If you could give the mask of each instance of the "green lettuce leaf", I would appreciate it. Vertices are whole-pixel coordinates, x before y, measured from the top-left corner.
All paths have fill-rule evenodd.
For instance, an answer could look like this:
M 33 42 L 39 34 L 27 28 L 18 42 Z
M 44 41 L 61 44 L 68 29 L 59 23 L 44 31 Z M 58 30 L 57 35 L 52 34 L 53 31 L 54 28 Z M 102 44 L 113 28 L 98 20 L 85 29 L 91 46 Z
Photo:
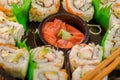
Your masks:
M 16 5 L 18 4 L 13 4 L 12 7 L 13 12 L 17 19 L 20 24 L 22 24 L 25 30 L 27 29 L 26 23 L 27 23 L 29 15 L 29 9 L 31 4 L 31 0 L 24 0 L 24 4 L 21 6 Z
M 106 31 L 109 27 L 109 23 L 110 17 L 111 16 L 110 11 L 111 5 L 107 5 L 104 7 L 100 7 L 100 0 L 92 0 L 95 11 L 94 18 L 97 23 L 99 23 Z
M 35 69 L 37 65 L 34 61 L 33 63 L 33 54 L 31 50 L 30 53 L 30 57 L 29 62 L 28 75 L 29 80 L 33 80 L 34 69 Z
M 27 39 L 22 40 L 24 41 L 16 41 L 16 46 L 20 48 L 25 48 L 29 51 L 30 51 L 30 47 L 29 46 L 28 47 L 26 43 Z

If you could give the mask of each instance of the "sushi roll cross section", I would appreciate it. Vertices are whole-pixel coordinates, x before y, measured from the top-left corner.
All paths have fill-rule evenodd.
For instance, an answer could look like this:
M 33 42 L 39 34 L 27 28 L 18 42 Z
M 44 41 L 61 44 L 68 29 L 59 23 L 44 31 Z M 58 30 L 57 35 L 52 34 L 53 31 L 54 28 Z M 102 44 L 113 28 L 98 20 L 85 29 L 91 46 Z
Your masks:
M 57 67 L 50 65 L 46 66 L 41 66 L 39 69 L 35 69 L 34 71 L 34 75 L 33 80 L 67 80 L 68 76 L 65 69 L 60 69 Z
M 23 5 L 24 1 L 25 0 L 0 0 L 0 10 L 4 12 L 7 16 L 13 16 L 14 15 L 12 11 L 12 4 L 16 4 L 20 6 Z
M 21 40 L 23 35 L 24 35 L 24 30 L 22 25 L 18 23 L 9 21 L 3 21 L 3 23 L 0 23 L 0 42 L 3 43 L 11 44 L 15 45 L 16 43 L 16 41 L 20 41 Z
M 43 19 L 52 14 L 54 14 L 58 12 L 60 7 L 60 0 L 32 0 L 31 7 L 29 13 L 29 21 L 31 22 L 32 21 L 37 22 L 41 22 Z
M 94 12 L 94 8 L 92 4 L 92 0 L 63 0 L 62 5 L 63 3 L 63 8 L 68 12 L 72 14 L 74 14 L 78 16 L 84 20 L 84 21 L 88 22 L 93 18 Z
M 104 48 L 104 57 L 106 58 L 107 57 L 113 52 L 120 47 L 120 25 L 118 24 L 116 24 L 116 25 L 111 28 L 111 29 L 107 31 L 105 38 L 106 39 L 102 41 L 102 45 Z
M 80 66 L 91 65 L 95 66 L 101 62 L 103 53 L 103 48 L 98 45 L 92 44 L 87 45 L 85 44 L 81 44 L 79 45 L 75 45 L 70 52 L 69 57 L 70 65 L 72 73 L 76 68 Z
M 0 67 L 1 67 L 7 72 L 11 75 L 16 78 L 24 79 L 27 73 L 28 64 L 29 60 L 29 54 L 27 50 L 25 48 L 21 49 L 18 48 L 12 45 L 4 44 L 0 43 Z
M 62 68 L 63 67 L 64 59 L 63 52 L 61 51 L 56 50 L 53 48 L 48 47 L 44 46 L 40 47 L 38 47 L 32 50 L 33 56 L 33 60 L 36 64 L 37 62 L 37 65 L 53 65 L 59 68 Z

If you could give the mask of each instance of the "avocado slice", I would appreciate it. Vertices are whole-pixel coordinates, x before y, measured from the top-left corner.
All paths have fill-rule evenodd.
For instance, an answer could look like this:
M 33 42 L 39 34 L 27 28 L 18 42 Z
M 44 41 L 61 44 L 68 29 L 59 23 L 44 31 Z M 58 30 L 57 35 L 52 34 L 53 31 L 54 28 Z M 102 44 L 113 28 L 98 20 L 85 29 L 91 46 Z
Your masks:
M 38 58 L 41 60 L 44 58 L 42 57 L 51 51 L 47 48 L 43 48 L 42 51 L 39 52 L 39 54 Z
M 62 38 L 64 40 L 69 40 L 72 36 L 70 33 L 63 29 L 61 29 L 58 34 L 57 36 Z

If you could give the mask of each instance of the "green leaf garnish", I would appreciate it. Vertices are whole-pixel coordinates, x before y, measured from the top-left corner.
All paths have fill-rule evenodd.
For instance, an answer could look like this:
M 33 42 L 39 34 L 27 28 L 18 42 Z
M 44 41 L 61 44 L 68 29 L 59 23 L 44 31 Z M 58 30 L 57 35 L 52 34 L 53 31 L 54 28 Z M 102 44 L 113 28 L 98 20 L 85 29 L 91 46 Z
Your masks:
M 101 7 L 100 9 L 100 0 L 93 0 L 93 2 L 92 0 L 95 11 L 94 17 L 97 23 L 99 23 L 106 31 L 109 27 L 109 23 L 110 17 L 111 16 L 110 11 L 111 5 L 106 5 L 105 7 Z
M 63 29 L 61 29 L 58 34 L 57 36 L 62 38 L 64 40 L 68 40 L 73 36 L 71 34 Z
M 37 67 L 37 63 L 33 62 L 33 54 L 31 50 L 30 52 L 30 57 L 29 62 L 29 66 L 28 71 L 29 69 L 28 74 L 28 76 L 29 80 L 33 80 L 34 69 Z
M 27 39 L 22 40 L 24 41 L 18 41 L 16 42 L 16 46 L 20 48 L 26 48 L 29 52 L 30 48 L 29 45 L 28 47 L 26 43 Z
M 21 6 L 16 5 L 18 4 L 12 4 L 12 8 L 13 12 L 17 19 L 19 23 L 23 25 L 25 31 L 27 28 L 26 23 L 27 23 L 29 15 L 29 9 L 31 4 L 31 0 L 24 0 L 24 4 Z

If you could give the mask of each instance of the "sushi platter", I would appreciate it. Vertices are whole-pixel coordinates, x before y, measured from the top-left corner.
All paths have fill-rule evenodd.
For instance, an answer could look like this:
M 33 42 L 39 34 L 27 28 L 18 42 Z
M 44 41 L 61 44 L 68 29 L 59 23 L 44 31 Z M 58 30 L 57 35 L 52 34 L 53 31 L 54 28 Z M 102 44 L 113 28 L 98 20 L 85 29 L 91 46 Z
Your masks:
M 120 80 L 120 0 L 0 0 L 0 80 Z

